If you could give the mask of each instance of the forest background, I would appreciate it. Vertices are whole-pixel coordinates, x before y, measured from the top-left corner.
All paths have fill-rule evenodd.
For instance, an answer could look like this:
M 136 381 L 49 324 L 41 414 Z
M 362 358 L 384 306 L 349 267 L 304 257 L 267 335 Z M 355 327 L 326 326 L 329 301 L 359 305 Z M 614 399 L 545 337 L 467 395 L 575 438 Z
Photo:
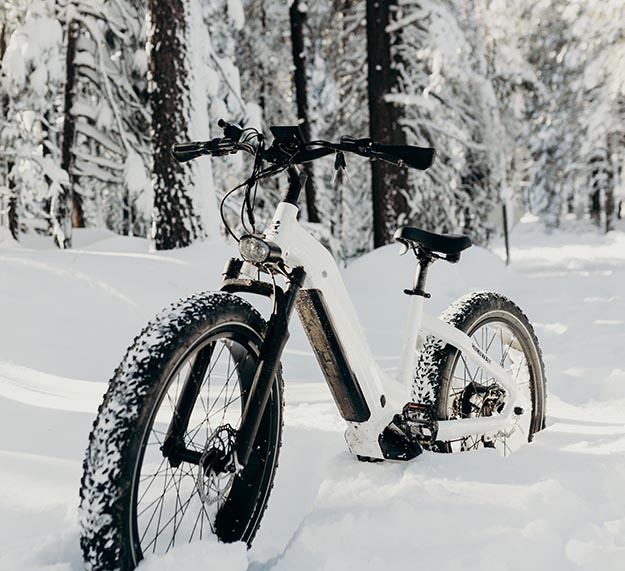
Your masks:
M 60 248 L 71 248 L 73 227 L 107 228 L 120 234 L 150 237 L 158 250 L 184 246 L 199 238 L 226 236 L 217 212 L 220 198 L 247 175 L 252 165 L 239 156 L 178 166 L 169 153 L 172 143 L 220 136 L 217 119 L 232 120 L 267 132 L 270 125 L 299 123 L 306 137 L 336 140 L 343 135 L 370 137 L 378 142 L 432 146 L 438 151 L 434 166 L 422 174 L 348 158 L 347 177 L 336 177 L 332 160 L 316 162 L 307 185 L 301 220 L 344 261 L 389 242 L 397 225 L 413 224 L 432 231 L 468 233 L 476 243 L 484 244 L 527 211 L 541 218 L 548 227 L 557 227 L 565 217 L 590 218 L 604 231 L 610 231 L 623 210 L 625 146 L 625 6 L 623 0 L 307 0 L 0 0 L 0 229 L 19 241 L 24 233 L 50 234 Z M 256 214 L 266 221 L 280 197 L 280 183 L 270 181 L 259 189 Z M 240 207 L 231 200 L 225 214 L 236 226 Z

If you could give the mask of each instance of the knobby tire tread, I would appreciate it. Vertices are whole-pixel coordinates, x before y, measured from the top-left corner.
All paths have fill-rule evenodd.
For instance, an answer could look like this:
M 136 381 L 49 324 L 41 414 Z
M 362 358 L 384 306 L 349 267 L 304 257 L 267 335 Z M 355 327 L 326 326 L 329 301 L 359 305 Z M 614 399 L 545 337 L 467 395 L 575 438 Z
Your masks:
M 83 475 L 81 480 L 79 517 L 81 529 L 80 541 L 86 571 L 130 571 L 135 568 L 130 545 L 130 531 L 124 518 L 123 500 L 128 494 L 131 483 L 127 477 L 131 464 L 134 470 L 135 457 L 128 457 L 130 438 L 142 411 L 151 406 L 149 399 L 154 397 L 168 365 L 193 344 L 193 337 L 225 317 L 236 318 L 253 329 L 261 342 L 266 332 L 267 324 L 259 313 L 246 301 L 235 295 L 221 292 L 211 293 L 202 292 L 179 301 L 164 310 L 135 337 L 114 373 L 93 425 L 83 466 Z M 281 367 L 275 379 L 270 404 L 276 397 L 279 416 L 271 470 L 261 510 L 255 514 L 256 524 L 246 541 L 249 545 L 259 528 L 274 482 L 282 440 L 283 414 L 284 405 Z
M 539 427 L 532 434 L 544 428 L 546 395 L 546 382 L 542 352 L 533 327 L 526 315 L 516 304 L 503 295 L 495 292 L 473 292 L 455 301 L 441 314 L 440 318 L 456 328 L 465 332 L 484 314 L 493 310 L 505 311 L 517 318 L 523 324 L 536 350 L 542 381 L 542 396 Z M 458 349 L 433 336 L 428 336 L 418 358 L 412 392 L 413 402 L 432 406 L 438 420 L 447 420 L 441 405 L 443 393 L 447 383 L 451 365 L 458 354 Z

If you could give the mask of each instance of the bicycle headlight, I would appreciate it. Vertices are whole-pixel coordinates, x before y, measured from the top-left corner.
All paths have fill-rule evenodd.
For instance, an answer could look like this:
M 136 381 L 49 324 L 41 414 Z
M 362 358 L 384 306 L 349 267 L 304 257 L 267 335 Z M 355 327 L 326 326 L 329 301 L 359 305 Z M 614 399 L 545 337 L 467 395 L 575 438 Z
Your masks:
M 239 244 L 239 248 L 241 255 L 245 261 L 252 263 L 263 263 L 280 259 L 281 251 L 277 245 L 270 243 L 256 236 L 246 235 L 241 238 Z

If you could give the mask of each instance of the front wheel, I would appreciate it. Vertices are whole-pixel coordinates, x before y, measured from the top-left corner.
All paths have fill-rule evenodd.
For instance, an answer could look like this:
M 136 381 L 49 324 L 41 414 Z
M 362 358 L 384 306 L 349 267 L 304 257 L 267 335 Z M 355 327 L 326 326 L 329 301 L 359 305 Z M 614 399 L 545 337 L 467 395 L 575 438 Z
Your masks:
M 545 413 L 545 376 L 541 350 L 530 322 L 518 306 L 502 295 L 490 292 L 480 292 L 467 295 L 450 306 L 441 317 L 446 321 L 467 334 L 477 348 L 509 373 L 517 386 L 522 413 L 518 415 L 512 428 L 494 435 L 475 434 L 452 442 L 436 442 L 436 449 L 443 452 L 462 451 L 485 447 L 497 449 L 502 455 L 507 455 L 532 439 L 533 435 L 544 427 Z M 501 411 L 506 403 L 506 393 L 491 375 L 475 364 L 459 350 L 434 338 L 428 338 L 419 360 L 413 395 L 413 401 L 431 405 L 439 421 L 489 416 Z
M 281 440 L 283 401 L 281 375 L 276 375 L 249 461 L 241 471 L 234 461 L 233 449 L 241 417 L 257 366 L 266 323 L 252 307 L 238 296 L 222 293 L 195 295 L 165 310 L 136 338 L 114 375 L 93 427 L 84 464 L 80 504 L 81 545 L 87 570 L 131 571 L 145 558 L 166 553 L 173 547 L 213 535 L 226 542 L 243 541 L 250 544 L 259 526 L 274 479 Z

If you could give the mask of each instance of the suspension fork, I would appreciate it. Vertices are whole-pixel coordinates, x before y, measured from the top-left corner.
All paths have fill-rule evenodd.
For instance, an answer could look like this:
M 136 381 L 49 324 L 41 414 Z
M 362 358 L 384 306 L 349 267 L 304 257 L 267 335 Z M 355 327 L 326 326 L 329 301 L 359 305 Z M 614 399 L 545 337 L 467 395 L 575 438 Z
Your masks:
M 187 449 L 184 444 L 184 435 L 188 427 L 193 404 L 197 398 L 203 382 L 204 376 L 210 364 L 214 348 L 213 343 L 200 350 L 196 356 L 175 406 L 175 413 L 168 428 L 161 450 L 164 455 L 173 467 L 179 466 L 181 462 L 185 461 L 198 464 L 202 455 L 198 452 Z
M 279 368 L 281 355 L 289 337 L 288 326 L 295 304 L 296 297 L 304 282 L 307 273 L 301 268 L 295 268 L 289 276 L 288 288 L 284 291 L 279 287 L 275 287 L 274 296 L 274 308 L 269 323 L 266 335 L 260 350 L 259 361 L 254 378 L 246 402 L 236 440 L 236 461 L 240 467 L 244 467 L 249 460 L 262 418 L 270 396 L 274 380 Z

